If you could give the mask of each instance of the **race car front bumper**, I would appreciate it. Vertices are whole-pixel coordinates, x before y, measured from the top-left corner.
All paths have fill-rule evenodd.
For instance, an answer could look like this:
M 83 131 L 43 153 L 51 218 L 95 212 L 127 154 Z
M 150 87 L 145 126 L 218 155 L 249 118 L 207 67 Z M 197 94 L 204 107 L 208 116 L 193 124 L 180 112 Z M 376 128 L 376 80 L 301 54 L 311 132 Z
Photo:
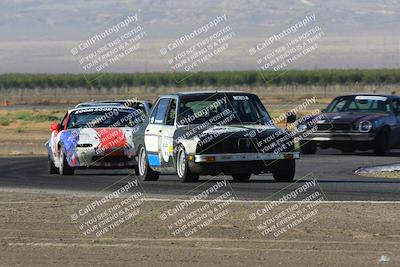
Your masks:
M 217 154 L 205 154 L 189 156 L 188 161 L 190 170 L 194 173 L 209 175 L 218 175 L 222 173 L 227 174 L 254 173 L 253 174 L 267 173 L 272 171 L 277 168 L 281 169 L 290 165 L 290 162 L 300 158 L 299 152 L 283 152 L 281 153 L 239 153 Z
M 138 165 L 137 164 L 133 153 L 128 153 L 122 148 L 113 148 L 102 151 L 91 147 L 76 147 L 76 154 L 70 153 L 73 155 L 67 154 L 67 156 L 71 155 L 68 159 L 70 166 L 74 167 L 91 168 L 127 168 Z
M 303 141 L 315 141 L 319 142 L 330 141 L 356 141 L 365 142 L 372 141 L 375 139 L 375 135 L 372 133 L 340 132 L 313 132 L 315 133 L 311 133 L 304 137 L 300 137 L 302 142 Z

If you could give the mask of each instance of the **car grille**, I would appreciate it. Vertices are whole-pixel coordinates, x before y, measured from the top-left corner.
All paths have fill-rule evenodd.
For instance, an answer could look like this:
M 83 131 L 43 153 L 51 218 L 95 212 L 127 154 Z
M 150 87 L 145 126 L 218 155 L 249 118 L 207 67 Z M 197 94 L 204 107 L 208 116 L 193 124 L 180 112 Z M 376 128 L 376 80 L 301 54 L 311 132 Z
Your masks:
M 200 147 L 197 148 L 197 153 L 206 154 L 211 154 L 234 153 L 256 153 L 260 150 L 257 146 L 258 138 L 227 138 L 225 139 L 215 140 L 211 142 L 204 144 Z
M 331 124 L 318 124 L 317 126 L 317 130 L 320 131 L 346 131 L 350 130 L 350 127 L 352 127 L 348 124 L 340 123 L 333 123 Z
M 96 156 L 92 157 L 92 160 L 96 162 L 109 162 L 114 163 L 130 161 L 133 159 L 131 159 L 126 156 L 118 156 L 106 155 L 104 156 Z

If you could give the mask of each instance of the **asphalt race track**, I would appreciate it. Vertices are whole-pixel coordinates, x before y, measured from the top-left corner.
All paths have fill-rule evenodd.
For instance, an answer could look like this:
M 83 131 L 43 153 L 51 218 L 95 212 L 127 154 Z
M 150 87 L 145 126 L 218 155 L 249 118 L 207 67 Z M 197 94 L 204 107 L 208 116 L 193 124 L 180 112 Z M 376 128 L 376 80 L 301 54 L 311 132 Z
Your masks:
M 390 156 L 382 157 L 375 156 L 368 152 L 352 154 L 343 154 L 335 150 L 320 151 L 315 155 L 305 155 L 297 162 L 296 179 L 298 185 L 310 181 L 311 177 L 315 178 L 326 197 L 330 201 L 400 201 L 400 179 L 369 178 L 354 175 L 353 171 L 360 167 L 395 163 L 399 163 L 400 150 L 393 151 Z M 43 157 L 18 157 L 8 158 L 2 157 L 0 161 L 0 189 L 4 191 L 11 191 L 34 192 L 86 195 L 93 194 L 104 191 L 111 191 L 125 184 L 134 177 L 133 170 L 78 170 L 74 176 L 47 175 L 47 159 Z M 158 182 L 140 182 L 148 198 L 176 199 L 184 195 L 194 194 L 192 190 L 205 182 L 211 185 L 215 182 L 211 176 L 203 176 L 198 183 L 181 183 L 175 175 L 161 175 Z M 283 193 L 287 191 L 288 183 L 276 183 L 270 175 L 252 176 L 250 183 L 229 183 L 239 200 L 270 200 L 278 198 L 277 192 Z

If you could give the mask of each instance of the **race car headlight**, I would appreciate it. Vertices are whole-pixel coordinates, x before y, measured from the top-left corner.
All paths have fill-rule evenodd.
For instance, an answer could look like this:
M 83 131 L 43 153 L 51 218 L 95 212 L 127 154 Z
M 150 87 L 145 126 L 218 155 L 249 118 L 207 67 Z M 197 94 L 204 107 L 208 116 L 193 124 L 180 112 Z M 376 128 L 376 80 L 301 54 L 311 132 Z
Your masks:
M 194 139 L 193 140 L 196 142 L 200 142 L 201 139 L 197 136 L 196 136 L 192 138 Z
M 369 132 L 372 128 L 372 123 L 369 121 L 361 121 L 358 128 L 359 132 L 365 132 L 363 133 Z
M 307 130 L 307 126 L 304 124 L 299 124 L 297 128 L 298 132 L 305 132 Z

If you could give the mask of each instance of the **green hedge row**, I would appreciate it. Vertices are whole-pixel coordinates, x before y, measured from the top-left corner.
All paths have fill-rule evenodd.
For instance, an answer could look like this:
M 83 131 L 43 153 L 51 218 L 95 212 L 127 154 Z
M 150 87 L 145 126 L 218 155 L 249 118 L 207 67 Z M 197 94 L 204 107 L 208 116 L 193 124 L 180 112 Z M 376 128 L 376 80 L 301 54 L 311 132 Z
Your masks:
M 81 74 L 4 74 L 0 75 L 0 88 L 52 88 L 56 87 L 69 88 L 76 88 L 78 87 L 89 88 L 93 87 L 98 88 L 127 87 L 138 86 L 151 86 L 155 87 L 164 86 L 232 86 L 237 85 L 241 86 L 270 85 L 306 85 L 353 84 L 357 83 L 364 84 L 395 84 L 400 83 L 400 69 L 370 69 L 366 70 L 358 69 L 349 69 L 345 70 L 337 69 L 326 69 L 324 70 L 294 70 L 277 72 L 241 71 L 219 72 L 179 73 L 123 73 Z

